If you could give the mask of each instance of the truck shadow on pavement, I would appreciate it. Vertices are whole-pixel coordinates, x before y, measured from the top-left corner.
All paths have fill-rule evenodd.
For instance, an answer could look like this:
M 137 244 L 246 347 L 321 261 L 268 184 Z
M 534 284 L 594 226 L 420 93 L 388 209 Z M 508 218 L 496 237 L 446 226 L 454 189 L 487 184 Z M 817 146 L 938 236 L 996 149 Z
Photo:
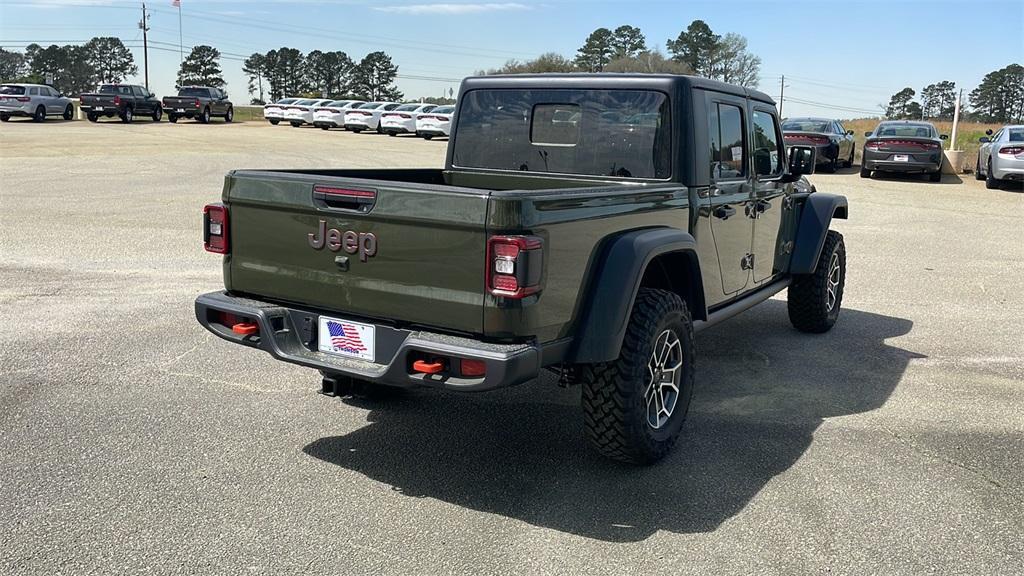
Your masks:
M 568 533 L 613 542 L 641 541 L 659 530 L 686 533 L 711 531 L 742 510 L 769 481 L 792 466 L 808 448 L 824 418 L 862 413 L 881 407 L 899 382 L 910 360 L 924 356 L 885 344 L 885 340 L 909 333 L 912 321 L 846 309 L 832 332 L 821 336 L 799 334 L 789 326 L 784 302 L 771 300 L 736 318 L 698 335 L 697 386 L 688 421 L 672 455 L 658 465 L 642 468 L 621 465 L 596 456 L 583 439 L 578 388 L 559 389 L 552 377 L 511 389 L 476 396 L 415 390 L 396 400 L 370 403 L 369 425 L 343 436 L 321 438 L 304 447 L 306 454 L 387 484 L 406 497 L 426 497 Z

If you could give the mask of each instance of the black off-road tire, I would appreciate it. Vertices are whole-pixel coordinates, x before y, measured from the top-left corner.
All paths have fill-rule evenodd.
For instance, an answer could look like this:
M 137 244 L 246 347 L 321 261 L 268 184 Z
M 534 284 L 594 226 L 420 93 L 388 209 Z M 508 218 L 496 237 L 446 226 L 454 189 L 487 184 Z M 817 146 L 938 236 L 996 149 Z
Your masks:
M 941 182 L 941 179 L 942 175 L 941 171 L 942 170 L 931 173 L 929 173 L 929 181 L 934 183 Z
M 40 105 L 35 111 L 31 119 L 35 122 L 42 122 L 46 120 L 46 110 L 44 106 Z
M 88 113 L 87 116 L 88 121 L 93 123 L 98 122 L 98 115 L 94 113 Z
M 10 119 L 10 115 L 6 114 L 0 114 L 0 122 L 8 122 Z
M 197 117 L 200 123 L 207 124 L 210 122 L 211 116 L 210 110 L 207 106 L 203 111 L 201 115 Z
M 694 359 L 695 353 L 692 322 L 687 306 L 677 294 L 663 290 L 641 288 L 637 294 L 618 360 L 611 362 L 582 366 L 580 373 L 584 427 L 587 438 L 601 454 L 615 460 L 636 464 L 648 464 L 658 461 L 669 453 L 683 426 L 692 396 L 694 381 Z M 659 338 L 667 329 L 679 340 L 682 362 L 674 407 L 667 419 L 658 429 L 648 423 L 648 405 L 644 396 L 650 381 L 648 365 Z
M 229 107 L 224 117 L 226 123 L 232 123 L 233 121 L 234 112 L 233 111 L 233 107 Z
M 298 128 L 302 126 L 302 123 L 300 122 L 290 122 L 290 125 L 294 128 Z
M 65 121 L 69 121 L 73 120 L 74 116 L 74 109 L 72 105 L 68 104 L 65 109 L 62 117 Z
M 134 117 L 133 109 L 130 106 L 125 108 L 124 112 L 119 115 L 123 123 L 130 123 L 133 121 Z
M 832 230 L 827 232 L 817 266 L 814 273 L 795 275 L 788 289 L 788 312 L 791 323 L 799 331 L 809 333 L 823 333 L 829 331 L 837 320 L 841 309 L 846 273 L 846 257 L 844 239 L 840 233 Z M 830 282 L 833 263 L 838 263 L 838 277 L 833 279 L 834 284 Z M 833 296 L 830 298 L 830 283 Z
M 168 114 L 168 121 L 171 123 L 177 123 L 177 122 L 179 118 L 177 115 L 173 114 Z
M 425 140 L 431 140 L 434 136 L 430 134 L 426 134 L 422 136 Z
M 158 106 L 154 109 L 152 116 L 152 120 L 155 122 L 160 122 L 163 116 L 163 111 L 162 107 Z
M 990 158 L 987 164 L 985 179 L 985 185 L 986 189 L 999 189 L 1000 185 L 1000 181 L 994 177 Z
M 279 124 L 281 120 L 277 119 L 269 119 L 270 124 L 275 126 Z

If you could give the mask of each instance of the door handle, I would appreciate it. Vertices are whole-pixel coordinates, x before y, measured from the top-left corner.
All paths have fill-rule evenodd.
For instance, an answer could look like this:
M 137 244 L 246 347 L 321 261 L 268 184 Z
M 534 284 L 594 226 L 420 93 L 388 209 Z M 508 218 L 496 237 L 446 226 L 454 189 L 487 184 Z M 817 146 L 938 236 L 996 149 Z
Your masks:
M 717 218 L 724 220 L 726 220 L 730 217 L 736 215 L 736 209 L 730 206 L 719 206 L 713 211 L 713 215 Z

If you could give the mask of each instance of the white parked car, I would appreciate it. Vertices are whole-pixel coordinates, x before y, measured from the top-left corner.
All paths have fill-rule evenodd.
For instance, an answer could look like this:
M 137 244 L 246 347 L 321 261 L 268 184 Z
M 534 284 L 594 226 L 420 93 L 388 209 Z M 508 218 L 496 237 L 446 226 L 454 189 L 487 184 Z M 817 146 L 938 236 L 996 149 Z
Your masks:
M 381 116 L 384 112 L 388 112 L 400 106 L 400 104 L 391 102 L 370 102 L 349 110 L 345 114 L 345 125 L 346 129 L 356 132 L 360 132 L 366 130 L 375 130 L 380 133 L 383 132 L 380 124 Z
M 269 121 L 273 125 L 277 125 L 280 121 L 284 119 L 284 107 L 297 101 L 297 98 L 283 98 L 275 102 L 269 103 L 264 106 L 263 114 L 265 119 Z
M 397 134 L 406 133 L 412 134 L 416 132 L 416 120 L 420 114 L 427 113 L 437 108 L 437 105 L 412 103 L 414 104 L 404 104 L 389 112 L 383 113 L 381 117 L 381 125 L 383 132 L 391 136 L 396 136 Z
M 313 110 L 317 107 L 331 102 L 333 100 L 327 99 L 304 99 L 293 103 L 284 109 L 284 119 L 290 123 L 292 127 L 299 127 L 305 124 L 312 124 L 313 120 Z
M 1003 127 L 993 135 L 990 130 L 986 132 L 987 136 L 980 139 L 981 144 L 976 172 L 976 178 L 986 180 L 986 188 L 993 189 L 999 188 L 1001 181 L 1009 181 L 1024 182 L 1024 125 L 1013 125 Z
M 436 136 L 450 136 L 452 116 L 455 110 L 455 105 L 437 107 L 428 114 L 421 114 L 417 120 L 416 125 L 416 134 L 428 140 Z
M 344 128 L 345 120 L 345 114 L 348 110 L 364 104 L 364 101 L 354 100 L 336 100 L 319 107 L 314 108 L 313 125 L 327 131 L 331 128 Z
M 48 115 L 60 115 L 66 120 L 72 120 L 74 112 L 71 100 L 50 86 L 34 84 L 3 84 L 0 88 L 0 121 L 6 122 L 13 116 L 31 117 L 33 121 L 40 122 L 44 121 Z

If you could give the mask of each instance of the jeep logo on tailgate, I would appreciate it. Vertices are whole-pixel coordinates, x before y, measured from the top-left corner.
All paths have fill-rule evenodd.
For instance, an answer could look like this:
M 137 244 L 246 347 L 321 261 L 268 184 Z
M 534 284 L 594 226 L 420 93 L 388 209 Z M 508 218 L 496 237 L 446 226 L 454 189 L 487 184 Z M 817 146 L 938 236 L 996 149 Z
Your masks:
M 373 233 L 360 233 L 350 230 L 342 232 L 334 228 L 327 229 L 327 221 L 320 219 L 317 232 L 307 233 L 309 245 L 316 250 L 320 250 L 326 246 L 332 252 L 344 251 L 349 254 L 358 254 L 361 261 L 366 262 L 369 257 L 375 256 L 377 249 L 377 239 Z

